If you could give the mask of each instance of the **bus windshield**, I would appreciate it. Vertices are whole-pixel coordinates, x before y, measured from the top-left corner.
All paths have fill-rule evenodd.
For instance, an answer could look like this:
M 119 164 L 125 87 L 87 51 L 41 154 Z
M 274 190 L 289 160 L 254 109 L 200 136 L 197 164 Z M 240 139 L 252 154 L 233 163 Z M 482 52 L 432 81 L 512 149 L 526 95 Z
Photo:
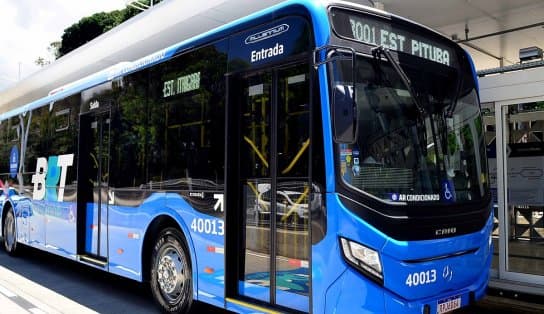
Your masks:
M 345 85 L 349 79 L 343 79 L 355 73 L 355 99 L 358 111 L 358 134 L 354 144 L 338 144 L 337 157 L 340 162 L 340 174 L 344 182 L 351 187 L 385 201 L 400 204 L 439 202 L 446 203 L 477 201 L 483 199 L 488 191 L 482 127 L 477 92 L 471 73 L 469 64 L 451 66 L 401 53 L 395 54 L 398 59 L 384 58 L 375 52 L 373 56 L 357 56 L 355 72 L 351 67 L 351 62 L 342 63 L 335 72 L 335 85 Z

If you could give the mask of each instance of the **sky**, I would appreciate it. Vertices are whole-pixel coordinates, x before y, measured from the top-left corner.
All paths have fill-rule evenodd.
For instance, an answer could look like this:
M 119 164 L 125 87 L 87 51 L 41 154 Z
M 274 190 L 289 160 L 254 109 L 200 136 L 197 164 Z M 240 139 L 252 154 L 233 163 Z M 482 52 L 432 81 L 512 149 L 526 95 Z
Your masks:
M 0 0 L 0 91 L 16 83 L 19 78 L 23 79 L 40 69 L 34 62 L 40 57 L 53 62 L 54 57 L 48 52 L 47 48 L 51 42 L 60 41 L 63 31 L 83 17 L 99 12 L 107 12 L 126 7 L 126 0 Z

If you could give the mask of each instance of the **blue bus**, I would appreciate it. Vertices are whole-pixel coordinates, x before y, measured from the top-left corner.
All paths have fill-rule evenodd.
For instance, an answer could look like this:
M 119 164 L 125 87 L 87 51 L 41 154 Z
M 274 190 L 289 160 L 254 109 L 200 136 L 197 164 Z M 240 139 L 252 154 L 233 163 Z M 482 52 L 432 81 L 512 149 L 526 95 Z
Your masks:
M 194 299 L 239 313 L 309 312 L 314 313 L 445 313 L 479 300 L 485 294 L 492 249 L 491 238 L 492 218 L 484 138 L 476 77 L 471 58 L 458 45 L 430 29 L 383 11 L 347 2 L 289 0 L 132 62 L 125 62 L 58 88 L 37 100 L 0 112 L 1 229 L 5 251 L 14 256 L 22 245 L 43 250 L 107 272 L 149 284 L 154 298 L 162 311 L 173 313 L 188 312 Z

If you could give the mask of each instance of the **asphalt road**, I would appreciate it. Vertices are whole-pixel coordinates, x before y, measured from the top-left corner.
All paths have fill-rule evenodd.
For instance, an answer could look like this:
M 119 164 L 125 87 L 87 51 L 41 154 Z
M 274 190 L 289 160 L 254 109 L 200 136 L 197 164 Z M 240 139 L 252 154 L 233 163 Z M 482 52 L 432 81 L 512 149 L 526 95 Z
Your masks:
M 0 313 L 31 313 L 35 314 L 50 313 L 76 313 L 80 314 L 91 313 L 112 313 L 151 314 L 160 313 L 154 303 L 150 292 L 146 285 L 106 273 L 53 255 L 29 248 L 25 248 L 20 256 L 14 258 L 7 255 L 4 250 L 0 248 Z M 192 313 L 225 313 L 215 308 L 198 302 L 193 305 Z

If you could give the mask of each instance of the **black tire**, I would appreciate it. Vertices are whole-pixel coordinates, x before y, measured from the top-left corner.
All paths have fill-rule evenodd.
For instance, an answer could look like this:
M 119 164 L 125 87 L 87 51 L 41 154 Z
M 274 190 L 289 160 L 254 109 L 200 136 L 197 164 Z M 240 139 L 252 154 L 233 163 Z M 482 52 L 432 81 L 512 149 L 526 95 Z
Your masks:
M 160 232 L 154 244 L 151 256 L 151 272 L 150 285 L 153 296 L 156 302 L 164 313 L 188 313 L 193 301 L 193 292 L 191 263 L 186 242 L 181 233 L 176 228 L 168 228 Z
M 16 222 L 13 210 L 12 208 L 8 208 L 5 214 L 2 227 L 3 229 L 3 246 L 7 253 L 11 256 L 16 256 L 18 251 L 17 252 L 16 229 Z

